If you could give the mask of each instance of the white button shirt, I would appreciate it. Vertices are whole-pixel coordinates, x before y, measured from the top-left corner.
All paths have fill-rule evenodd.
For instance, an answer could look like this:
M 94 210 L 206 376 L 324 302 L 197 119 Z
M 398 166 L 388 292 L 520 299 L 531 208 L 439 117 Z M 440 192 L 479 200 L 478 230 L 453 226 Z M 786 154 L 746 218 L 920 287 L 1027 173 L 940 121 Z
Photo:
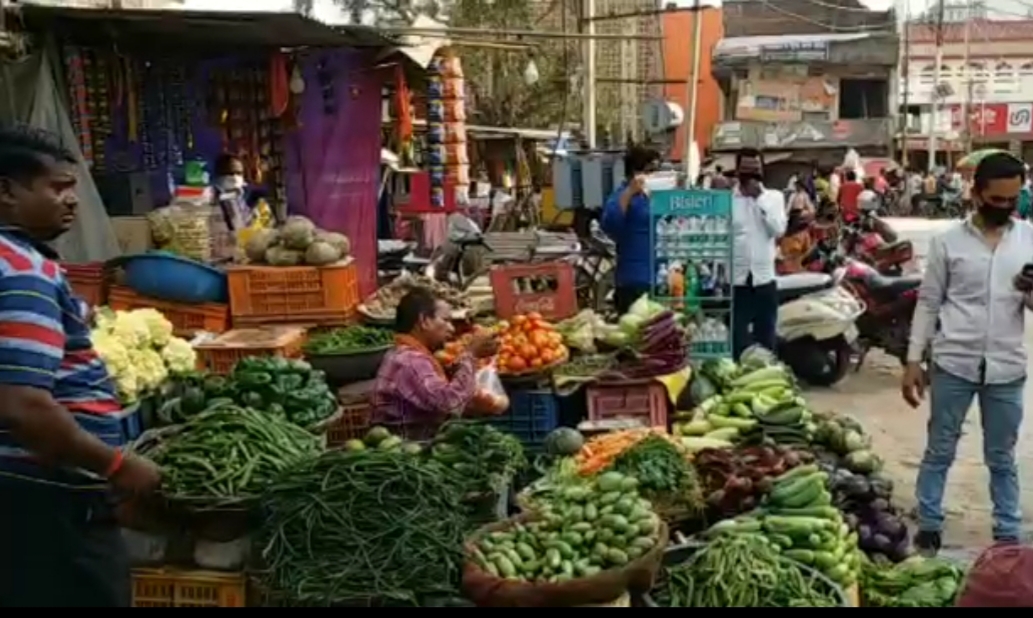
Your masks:
M 733 193 L 732 205 L 733 241 L 733 285 L 745 285 L 752 274 L 751 284 L 755 287 L 772 282 L 775 278 L 776 243 L 786 230 L 785 198 L 781 192 L 763 188 L 759 197 L 755 199 L 741 195 L 737 187 Z

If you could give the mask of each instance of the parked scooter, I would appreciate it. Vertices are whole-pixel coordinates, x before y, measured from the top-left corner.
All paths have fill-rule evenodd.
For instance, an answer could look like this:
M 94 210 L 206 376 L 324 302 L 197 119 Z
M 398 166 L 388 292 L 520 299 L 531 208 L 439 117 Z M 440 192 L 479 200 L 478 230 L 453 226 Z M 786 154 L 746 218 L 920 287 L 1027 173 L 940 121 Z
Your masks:
M 850 256 L 870 264 L 881 274 L 897 276 L 902 275 L 904 266 L 914 257 L 913 243 L 908 240 L 899 240 L 885 222 L 880 219 L 874 210 L 865 210 L 858 221 L 844 226 L 841 239 L 842 251 L 845 255 Z
M 858 331 L 855 322 L 865 310 L 864 304 L 842 287 L 836 277 L 823 273 L 800 273 L 776 277 L 779 304 L 777 328 L 778 340 L 778 356 L 803 380 L 816 386 L 830 386 L 841 380 L 848 371 L 854 354 Z
M 918 296 L 918 289 L 921 283 L 921 276 L 915 275 L 893 277 L 880 274 L 871 265 L 852 258 L 842 258 L 834 274 L 851 293 L 863 303 L 865 309 L 857 321 L 859 355 L 857 365 L 859 371 L 869 349 L 877 348 L 905 363 L 913 314 Z

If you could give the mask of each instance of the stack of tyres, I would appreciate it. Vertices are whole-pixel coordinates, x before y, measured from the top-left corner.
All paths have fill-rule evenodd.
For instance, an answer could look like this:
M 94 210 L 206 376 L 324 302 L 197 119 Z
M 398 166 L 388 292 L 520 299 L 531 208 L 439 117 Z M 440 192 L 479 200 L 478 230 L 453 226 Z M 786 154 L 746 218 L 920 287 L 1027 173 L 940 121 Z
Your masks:
M 469 186 L 469 163 L 466 144 L 465 107 L 465 86 L 460 60 L 449 51 L 433 57 L 428 70 L 429 75 L 427 99 L 428 132 L 427 137 L 432 207 L 445 207 L 445 186 L 465 188 Z

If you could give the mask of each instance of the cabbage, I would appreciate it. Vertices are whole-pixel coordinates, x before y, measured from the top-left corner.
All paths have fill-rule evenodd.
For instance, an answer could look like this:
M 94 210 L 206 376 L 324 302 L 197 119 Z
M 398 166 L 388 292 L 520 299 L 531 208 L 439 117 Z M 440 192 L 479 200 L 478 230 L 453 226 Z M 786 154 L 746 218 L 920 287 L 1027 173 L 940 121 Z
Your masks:
M 640 329 L 646 322 L 648 318 L 642 316 L 634 313 L 629 313 L 620 318 L 618 323 L 621 330 L 628 336 L 633 336 L 637 334 Z
M 643 322 L 647 321 L 667 309 L 664 306 L 656 302 L 649 299 L 648 295 L 643 295 L 631 305 L 627 315 L 635 315 L 642 318 Z

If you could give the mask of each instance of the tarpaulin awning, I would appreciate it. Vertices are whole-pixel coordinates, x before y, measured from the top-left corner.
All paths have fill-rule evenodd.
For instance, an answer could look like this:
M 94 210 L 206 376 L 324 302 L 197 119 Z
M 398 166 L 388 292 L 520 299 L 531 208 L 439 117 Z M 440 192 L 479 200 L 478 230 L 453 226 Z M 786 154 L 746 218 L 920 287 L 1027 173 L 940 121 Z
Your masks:
M 78 44 L 94 44 L 113 41 L 126 44 L 164 45 L 175 44 L 185 47 L 386 47 L 398 45 L 398 41 L 373 28 L 365 26 L 332 27 L 296 13 L 165 10 L 114 10 L 32 5 L 19 5 L 8 9 L 12 30 L 20 20 L 23 30 L 51 33 L 62 39 Z

